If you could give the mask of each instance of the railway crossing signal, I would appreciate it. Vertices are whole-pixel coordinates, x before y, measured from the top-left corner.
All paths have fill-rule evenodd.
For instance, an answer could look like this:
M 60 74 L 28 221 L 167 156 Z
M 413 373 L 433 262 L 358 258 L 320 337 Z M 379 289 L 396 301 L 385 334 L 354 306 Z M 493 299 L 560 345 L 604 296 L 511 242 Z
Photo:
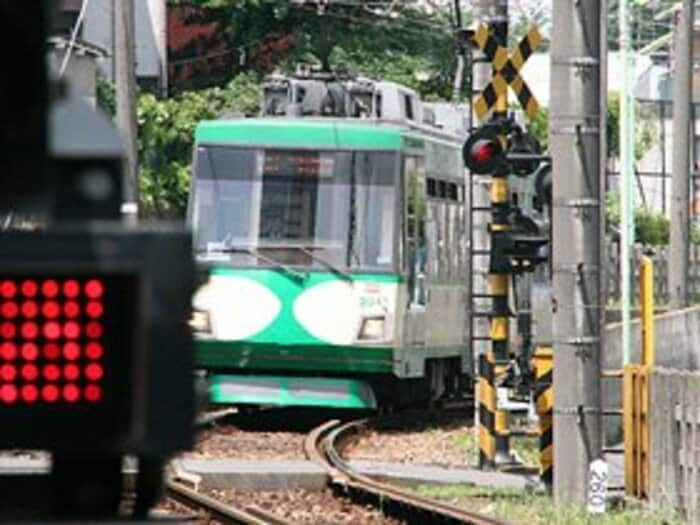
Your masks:
M 541 41 L 542 36 L 536 26 L 532 27 L 518 45 L 513 53 L 509 56 L 508 51 L 504 46 L 500 45 L 487 26 L 481 24 L 474 35 L 474 41 L 480 50 L 487 56 L 494 66 L 494 74 L 491 82 L 487 85 L 474 103 L 474 108 L 479 119 L 483 119 L 489 110 L 493 108 L 500 97 L 505 96 L 509 87 L 514 91 L 519 101 L 529 118 L 534 118 L 539 110 L 539 104 L 526 83 L 521 77 L 520 72 L 524 64 Z
M 482 175 L 491 173 L 504 167 L 504 159 L 505 150 L 502 137 L 502 126 L 492 122 L 481 127 L 469 136 L 463 147 L 463 157 L 465 165 L 470 171 L 476 174 Z

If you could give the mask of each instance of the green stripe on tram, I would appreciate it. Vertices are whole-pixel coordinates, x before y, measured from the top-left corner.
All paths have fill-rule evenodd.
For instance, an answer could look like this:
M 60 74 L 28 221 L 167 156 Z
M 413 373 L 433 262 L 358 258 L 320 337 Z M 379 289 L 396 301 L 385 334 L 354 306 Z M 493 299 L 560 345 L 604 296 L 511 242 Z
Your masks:
M 241 119 L 239 120 L 202 121 L 197 127 L 195 135 L 197 143 L 231 144 L 253 146 L 305 147 L 322 148 L 378 150 L 400 150 L 402 145 L 400 129 L 380 126 L 332 121 L 327 122 L 280 119 Z

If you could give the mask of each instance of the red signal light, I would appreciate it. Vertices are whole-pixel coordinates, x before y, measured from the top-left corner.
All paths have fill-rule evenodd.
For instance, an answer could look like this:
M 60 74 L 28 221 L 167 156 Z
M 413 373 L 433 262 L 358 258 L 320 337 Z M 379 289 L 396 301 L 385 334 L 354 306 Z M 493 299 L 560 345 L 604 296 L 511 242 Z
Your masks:
M 103 307 L 101 303 L 96 301 L 93 301 L 88 303 L 85 309 L 87 316 L 95 319 L 101 317 L 103 313 Z
M 17 330 L 14 324 L 9 322 L 5 322 L 0 325 L 0 334 L 3 338 L 7 339 L 11 339 L 15 337 Z
M 80 335 L 80 325 L 76 322 L 70 321 L 65 323 L 63 327 L 63 335 L 68 339 L 77 339 Z
M 43 325 L 43 333 L 45 338 L 51 340 L 55 340 L 60 338 L 61 334 L 61 328 L 59 323 L 54 321 L 50 321 Z
M 67 384 L 63 389 L 63 398 L 70 403 L 74 403 L 78 401 L 80 396 L 80 389 L 76 385 L 72 384 Z
M 493 159 L 500 151 L 500 147 L 493 141 L 482 140 L 477 142 L 473 147 L 471 151 L 471 155 L 475 162 L 482 164 L 486 163 Z
M 39 355 L 39 351 L 37 346 L 33 343 L 26 343 L 22 345 L 21 354 L 22 358 L 28 361 L 33 361 L 37 359 Z
M 38 306 L 36 302 L 29 300 L 31 301 L 26 301 L 22 304 L 21 311 L 23 316 L 27 318 L 32 318 L 37 316 L 39 310 Z
M 94 279 L 92 279 L 85 284 L 85 295 L 92 299 L 98 299 L 102 296 L 104 291 L 104 287 L 101 281 Z
M 17 370 L 15 366 L 7 364 L 5 364 L 0 367 L 0 378 L 4 381 L 8 382 L 12 382 L 15 378 L 17 374 Z
M 46 401 L 50 403 L 56 402 L 59 398 L 60 392 L 57 386 L 52 384 L 44 386 L 41 391 L 42 398 Z
M 105 363 L 101 361 L 105 354 L 103 338 L 105 330 L 102 320 L 106 313 L 104 301 L 105 281 L 98 279 L 31 278 L 0 279 L 0 387 L 0 404 L 71 403 L 86 402 L 92 404 L 100 402 L 104 396 L 102 383 L 106 375 Z
M 23 365 L 20 372 L 23 379 L 24 379 L 28 382 L 32 382 L 36 380 L 39 374 L 38 368 L 32 364 Z
M 0 314 L 4 317 L 8 319 L 12 319 L 16 317 L 19 313 L 19 308 L 16 302 L 4 302 L 0 308 Z
M 21 389 L 21 396 L 23 400 L 27 403 L 34 403 L 38 399 L 39 393 L 38 389 L 35 385 L 31 384 L 26 384 Z
M 44 378 L 48 381 L 57 381 L 61 375 L 61 371 L 59 367 L 54 364 L 51 364 L 44 367 L 42 371 Z
M 37 324 L 33 322 L 24 322 L 21 327 L 21 334 L 24 339 L 30 339 L 28 340 L 36 339 L 39 333 L 39 329 Z
M 11 384 L 4 384 L 0 389 L 0 400 L 5 403 L 12 404 L 16 402 L 18 395 L 17 387 Z
M 98 381 L 102 378 L 104 373 L 103 369 L 101 365 L 94 363 L 90 363 L 85 369 L 85 375 L 88 380 L 93 381 Z
M 69 301 L 64 304 L 64 315 L 68 318 L 74 318 L 79 316 L 80 312 L 80 308 L 77 302 L 73 301 Z
M 59 292 L 59 287 L 58 283 L 54 280 L 47 280 L 42 283 L 41 291 L 42 289 L 42 294 L 48 298 L 53 298 L 57 296 Z
M 93 341 L 93 342 L 88 343 L 85 350 L 86 356 L 90 359 L 96 360 L 101 358 L 103 354 L 103 349 L 102 345 L 98 343 Z
M 3 298 L 7 299 L 11 299 L 16 295 L 17 291 L 17 287 L 15 283 L 11 281 L 3 281 L 0 285 L 0 294 Z
M 80 293 L 80 284 L 75 280 L 71 279 L 66 281 L 63 285 L 63 291 L 64 295 L 68 298 L 76 298 Z
M 80 356 L 80 347 L 77 343 L 73 342 L 68 342 L 70 343 L 65 344 L 63 350 L 63 354 L 66 359 L 72 361 L 77 360 Z
M 86 387 L 84 391 L 84 395 L 87 400 L 91 402 L 96 402 L 100 400 L 102 396 L 102 391 L 100 387 L 93 384 L 91 384 Z
M 43 316 L 49 319 L 53 319 L 59 316 L 61 311 L 60 307 L 58 303 L 54 301 L 46 301 L 42 306 L 42 312 Z
M 22 294 L 26 297 L 35 297 L 38 292 L 38 284 L 33 280 L 26 280 L 22 282 L 20 289 Z
M 15 359 L 17 355 L 17 348 L 15 344 L 9 342 L 5 342 L 0 347 L 0 356 L 4 359 L 9 361 Z
M 53 343 L 49 343 L 44 346 L 43 354 L 46 359 L 51 360 L 56 360 L 60 358 L 61 354 L 61 349 L 57 344 Z
M 97 322 L 91 322 L 86 325 L 85 332 L 87 336 L 92 339 L 97 339 L 101 337 L 103 333 L 102 325 Z
M 69 364 L 64 367 L 63 372 L 64 377 L 69 381 L 74 381 L 78 379 L 80 375 L 80 370 L 78 366 L 74 364 Z
M 500 126 L 486 125 L 478 129 L 470 135 L 463 147 L 463 159 L 466 167 L 472 172 L 476 174 L 487 174 L 496 172 L 504 167 L 505 159 L 504 145 L 500 138 L 503 131 Z

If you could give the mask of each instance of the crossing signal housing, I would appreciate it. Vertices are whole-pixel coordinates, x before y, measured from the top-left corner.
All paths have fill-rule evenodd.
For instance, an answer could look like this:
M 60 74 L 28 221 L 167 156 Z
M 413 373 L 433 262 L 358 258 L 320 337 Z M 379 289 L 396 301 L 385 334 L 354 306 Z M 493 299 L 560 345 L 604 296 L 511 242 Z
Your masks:
M 77 453 L 130 453 L 158 458 L 190 446 L 194 406 L 189 335 L 186 326 L 193 276 L 189 236 L 181 232 L 125 233 L 116 229 L 100 231 L 7 232 L 0 244 L 0 423 L 5 430 L 0 435 L 1 448 L 34 448 Z M 170 264 L 164 269 L 160 263 L 166 253 Z
M 473 173 L 481 175 L 489 174 L 504 168 L 505 158 L 505 151 L 502 140 L 499 136 L 501 132 L 498 126 L 486 125 L 479 128 L 468 137 L 463 147 L 463 159 L 466 167 Z

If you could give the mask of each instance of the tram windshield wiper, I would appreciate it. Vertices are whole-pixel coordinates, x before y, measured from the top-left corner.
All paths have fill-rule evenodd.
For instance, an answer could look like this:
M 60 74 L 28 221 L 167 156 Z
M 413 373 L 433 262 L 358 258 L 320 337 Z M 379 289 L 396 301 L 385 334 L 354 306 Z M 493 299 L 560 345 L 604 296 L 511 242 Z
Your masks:
M 214 248 L 209 248 L 207 252 L 230 253 L 242 253 L 251 255 L 264 262 L 274 267 L 282 270 L 286 273 L 295 278 L 303 281 L 307 276 L 303 273 L 296 270 L 278 261 L 271 257 L 259 253 L 257 249 L 249 246 L 237 246 L 225 244 Z
M 320 247 L 312 245 L 306 246 L 295 244 L 265 244 L 260 247 L 266 249 L 281 249 L 279 250 L 288 249 L 293 249 L 302 252 L 316 262 L 324 266 L 333 273 L 348 281 L 353 282 L 354 280 L 351 274 L 334 265 L 334 264 L 328 261 L 324 258 L 312 252 Z
M 331 263 L 325 259 L 313 253 L 313 248 L 310 249 L 302 246 L 294 246 L 315 261 L 319 263 L 327 268 L 332 272 L 339 276 L 348 281 L 353 282 L 352 276 L 347 272 L 339 268 Z

